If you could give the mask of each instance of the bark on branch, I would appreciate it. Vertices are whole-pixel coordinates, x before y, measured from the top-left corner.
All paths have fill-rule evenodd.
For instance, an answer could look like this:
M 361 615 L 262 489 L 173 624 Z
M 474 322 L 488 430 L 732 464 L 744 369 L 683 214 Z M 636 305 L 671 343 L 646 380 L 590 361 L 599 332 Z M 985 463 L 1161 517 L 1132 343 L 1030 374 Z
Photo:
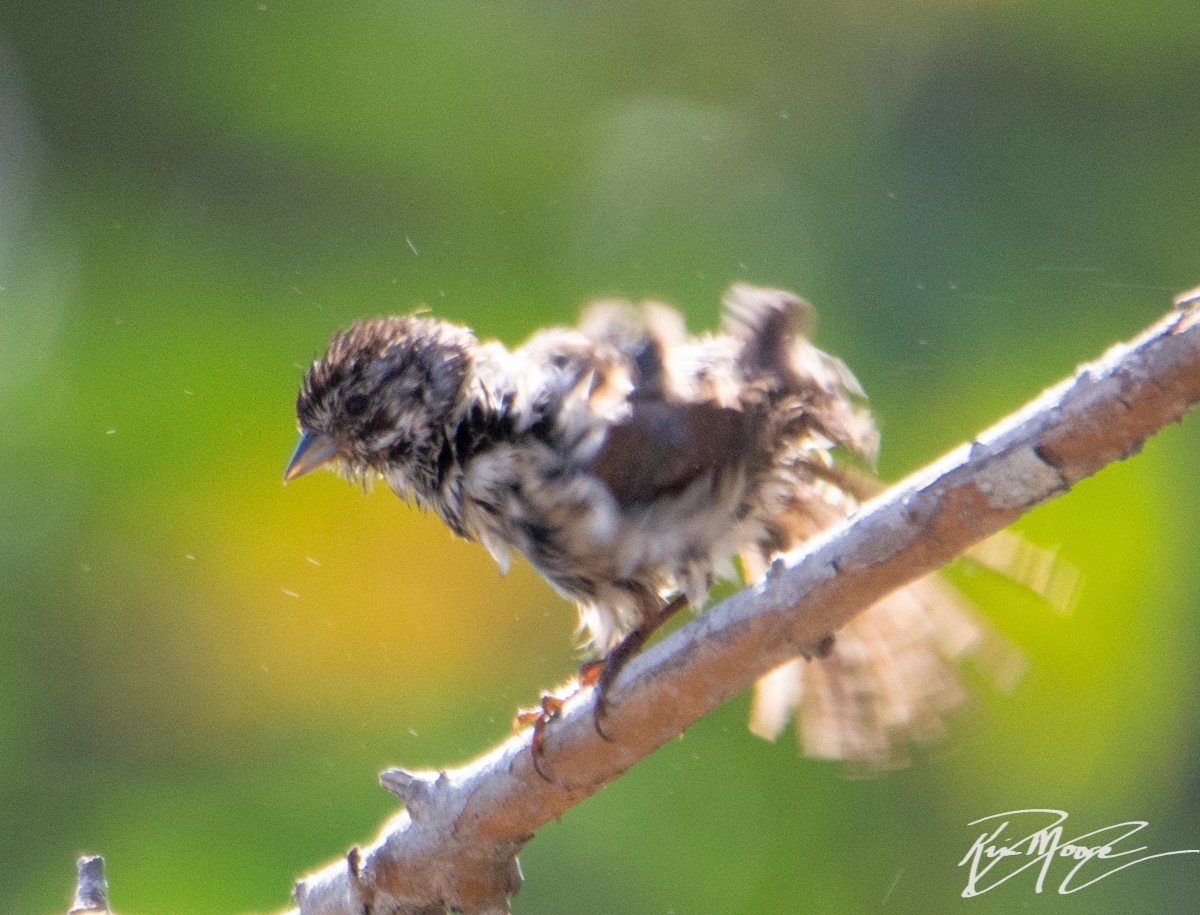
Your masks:
M 293 915 L 334 915 L 442 913 L 450 907 L 465 913 L 503 913 L 522 880 L 516 854 L 540 826 L 561 815 L 776 666 L 812 646 L 887 593 L 930 572 L 1109 463 L 1135 454 L 1149 437 L 1200 402 L 1200 288 L 1176 301 L 1176 308 L 1137 338 L 1116 346 L 972 441 L 887 490 L 844 522 L 811 542 L 801 558 L 712 608 L 631 661 L 613 685 L 605 724 L 613 742 L 601 738 L 592 725 L 591 694 L 580 695 L 546 731 L 543 768 L 554 780 L 543 779 L 532 767 L 528 735 L 511 738 L 471 764 L 441 772 L 384 771 L 380 782 L 404 801 L 404 810 L 384 825 L 377 840 L 297 882 Z

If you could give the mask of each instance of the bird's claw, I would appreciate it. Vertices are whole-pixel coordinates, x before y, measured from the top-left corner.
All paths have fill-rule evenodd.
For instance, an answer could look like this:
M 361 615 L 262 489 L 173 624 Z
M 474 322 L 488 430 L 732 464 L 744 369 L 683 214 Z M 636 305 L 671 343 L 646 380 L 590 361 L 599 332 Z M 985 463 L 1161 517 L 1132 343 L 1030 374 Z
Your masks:
M 567 702 L 586 688 L 597 687 L 594 712 L 594 723 L 597 731 L 605 740 L 612 740 L 601 728 L 600 723 L 606 711 L 605 687 L 609 678 L 605 678 L 606 661 L 602 659 L 588 662 L 582 665 L 576 677 L 559 689 L 542 695 L 537 706 L 518 709 L 513 722 L 514 732 L 532 724 L 531 747 L 533 766 L 541 777 L 551 781 L 542 767 L 544 756 L 544 733 L 550 723 L 560 717 Z
M 518 731 L 525 726 L 532 725 L 532 733 L 530 746 L 533 768 L 545 781 L 552 781 L 542 767 L 544 755 L 544 734 L 546 727 L 560 716 L 567 701 L 574 693 L 564 696 L 547 692 L 541 696 L 538 706 L 518 709 L 513 722 L 514 730 Z

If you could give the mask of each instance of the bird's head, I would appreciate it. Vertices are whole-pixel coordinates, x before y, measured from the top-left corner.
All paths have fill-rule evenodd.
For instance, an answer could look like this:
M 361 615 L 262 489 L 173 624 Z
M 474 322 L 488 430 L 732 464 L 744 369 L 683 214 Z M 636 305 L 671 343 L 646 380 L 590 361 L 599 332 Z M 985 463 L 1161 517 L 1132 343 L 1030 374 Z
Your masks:
M 333 337 L 324 355 L 310 366 L 303 379 L 296 406 L 301 438 L 284 474 L 285 482 L 327 465 L 355 479 L 376 472 L 392 482 L 412 483 L 407 470 L 427 459 L 429 450 L 439 448 L 442 431 L 456 410 L 469 367 L 474 338 L 468 330 L 425 316 L 375 318 L 356 322 Z

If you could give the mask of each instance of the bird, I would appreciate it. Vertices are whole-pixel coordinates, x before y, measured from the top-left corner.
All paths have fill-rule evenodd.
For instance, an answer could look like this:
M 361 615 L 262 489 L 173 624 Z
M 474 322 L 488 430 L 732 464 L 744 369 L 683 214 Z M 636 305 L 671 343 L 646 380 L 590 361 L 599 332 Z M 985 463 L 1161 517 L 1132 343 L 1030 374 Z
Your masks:
M 774 561 L 803 549 L 804 542 L 851 514 L 881 487 L 873 475 L 880 437 L 862 388 L 845 363 L 813 345 L 814 309 L 788 291 L 736 283 L 724 296 L 720 331 L 690 335 L 679 312 L 663 304 L 601 300 L 586 308 L 577 327 L 539 330 L 517 349 L 479 340 L 468 328 L 423 313 L 359 320 L 337 333 L 305 372 L 295 406 L 301 437 L 284 475 L 285 482 L 326 466 L 354 482 L 381 478 L 401 499 L 436 514 L 455 535 L 483 544 L 504 571 L 519 553 L 563 596 L 576 603 L 585 649 L 593 658 L 583 682 L 597 687 L 596 722 L 600 729 L 608 689 L 620 668 L 668 617 L 685 605 L 702 610 L 716 580 L 762 577 Z M 773 739 L 795 718 L 802 751 L 869 771 L 903 764 L 911 745 L 941 735 L 947 715 L 965 702 L 956 660 L 974 654 L 1002 681 L 1011 681 L 1020 660 L 956 589 L 935 573 L 885 597 L 807 653 L 767 674 L 756 686 L 749 728 Z M 535 765 L 542 731 L 561 707 L 561 698 L 547 693 L 534 720 Z M 1015 549 L 1010 540 L 993 563 L 1013 566 Z

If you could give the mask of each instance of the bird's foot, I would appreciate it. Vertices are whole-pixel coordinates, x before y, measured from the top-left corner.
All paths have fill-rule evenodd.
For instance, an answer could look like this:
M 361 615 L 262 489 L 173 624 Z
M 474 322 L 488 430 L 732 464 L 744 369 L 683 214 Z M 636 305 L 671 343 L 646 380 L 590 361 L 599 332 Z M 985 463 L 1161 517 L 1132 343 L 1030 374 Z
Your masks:
M 552 781 L 543 769 L 544 753 L 544 733 L 550 723 L 560 717 L 567 702 L 588 687 L 594 687 L 593 723 L 598 734 L 607 741 L 614 741 L 603 729 L 602 723 L 608 708 L 608 692 L 613 682 L 629 660 L 639 653 L 652 634 L 668 619 L 686 605 L 686 598 L 680 596 L 661 607 L 632 631 L 602 659 L 585 662 L 575 677 L 562 687 L 542 695 L 537 706 L 518 709 L 514 721 L 514 731 L 532 724 L 531 752 L 534 769 L 545 780 Z
M 630 660 L 639 654 L 649 639 L 663 624 L 688 604 L 685 595 L 679 595 L 650 614 L 601 660 L 591 662 L 580 670 L 580 681 L 586 685 L 590 683 L 595 685 L 595 696 L 593 708 L 593 720 L 595 729 L 600 736 L 611 743 L 612 739 L 601 726 L 608 709 L 608 693 L 617 676 Z
M 561 687 L 542 695 L 537 706 L 517 709 L 513 724 L 515 732 L 532 724 L 531 749 L 533 765 L 538 774 L 547 781 L 551 781 L 542 767 L 544 756 L 544 733 L 549 724 L 560 717 L 567 702 L 585 689 L 596 684 L 604 666 L 605 661 L 591 661 L 584 664 L 577 675 Z
M 552 781 L 541 766 L 544 756 L 544 732 L 549 723 L 559 717 L 566 702 L 574 693 L 565 696 L 549 693 L 541 695 L 538 706 L 518 709 L 513 724 L 515 732 L 528 725 L 533 727 L 530 746 L 533 766 L 538 775 L 547 781 Z

